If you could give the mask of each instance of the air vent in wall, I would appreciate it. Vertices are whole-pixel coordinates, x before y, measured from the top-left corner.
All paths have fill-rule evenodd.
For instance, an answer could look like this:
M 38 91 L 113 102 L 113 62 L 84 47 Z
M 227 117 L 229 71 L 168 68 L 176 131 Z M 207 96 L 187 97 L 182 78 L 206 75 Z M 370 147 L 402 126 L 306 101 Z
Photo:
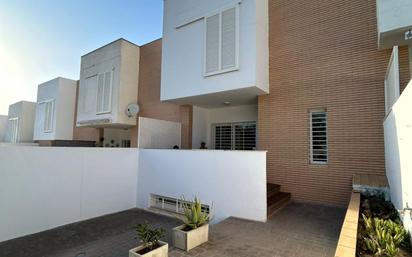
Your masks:
M 183 200 L 170 197 L 153 194 L 151 194 L 150 197 L 150 208 L 152 208 L 164 211 L 171 212 L 178 214 L 184 214 L 184 210 L 182 207 L 183 204 L 188 203 L 188 201 L 183 201 Z M 206 205 L 202 204 L 202 210 L 206 212 L 206 213 L 210 213 L 210 209 L 209 205 Z

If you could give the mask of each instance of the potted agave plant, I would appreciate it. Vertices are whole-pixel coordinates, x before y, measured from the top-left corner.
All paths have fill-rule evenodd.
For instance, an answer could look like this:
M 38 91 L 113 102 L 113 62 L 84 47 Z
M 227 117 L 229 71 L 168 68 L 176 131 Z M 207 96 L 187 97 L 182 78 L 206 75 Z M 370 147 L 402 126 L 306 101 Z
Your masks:
M 206 211 L 202 210 L 202 206 L 200 201 L 196 196 L 193 201 L 187 202 L 183 199 L 182 207 L 184 210 L 184 215 L 182 219 L 184 224 L 173 229 L 173 243 L 175 247 L 183 250 L 188 251 L 208 241 L 209 227 L 208 223 L 210 219 L 210 215 Z
M 137 233 L 139 238 L 142 243 L 143 244 L 129 251 L 129 257 L 137 257 L 141 256 L 148 257 L 168 257 L 168 244 L 159 240 L 165 235 L 165 230 L 160 228 L 151 229 L 147 223 L 137 225 Z

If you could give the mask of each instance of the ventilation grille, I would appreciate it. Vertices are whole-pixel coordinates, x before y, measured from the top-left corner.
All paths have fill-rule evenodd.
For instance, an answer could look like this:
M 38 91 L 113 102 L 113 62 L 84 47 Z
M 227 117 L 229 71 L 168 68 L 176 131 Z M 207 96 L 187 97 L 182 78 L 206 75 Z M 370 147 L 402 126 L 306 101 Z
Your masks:
M 179 214 L 184 214 L 183 204 L 187 204 L 191 202 L 187 201 L 183 201 L 183 200 L 165 196 L 153 194 L 151 194 L 150 199 L 150 208 L 152 208 L 160 210 L 174 213 Z M 209 214 L 210 212 L 210 207 L 207 205 L 202 204 L 202 211 L 203 211 Z

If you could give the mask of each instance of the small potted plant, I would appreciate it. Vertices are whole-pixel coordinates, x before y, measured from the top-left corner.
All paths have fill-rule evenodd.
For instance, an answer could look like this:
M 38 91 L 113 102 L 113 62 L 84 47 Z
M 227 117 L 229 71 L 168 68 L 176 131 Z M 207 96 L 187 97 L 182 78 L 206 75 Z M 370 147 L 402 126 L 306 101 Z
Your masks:
M 165 230 L 160 228 L 151 229 L 147 223 L 137 225 L 137 233 L 139 238 L 142 243 L 143 244 L 129 251 L 129 257 L 136 257 L 140 256 L 149 257 L 168 257 L 168 243 L 159 240 L 165 235 Z
M 210 215 L 206 211 L 202 210 L 202 206 L 200 201 L 197 197 L 192 201 L 187 203 L 183 198 L 182 208 L 184 209 L 184 216 L 182 220 L 184 224 L 173 229 L 173 243 L 175 247 L 183 250 L 188 251 L 208 241 L 209 227 L 208 223 L 210 219 Z

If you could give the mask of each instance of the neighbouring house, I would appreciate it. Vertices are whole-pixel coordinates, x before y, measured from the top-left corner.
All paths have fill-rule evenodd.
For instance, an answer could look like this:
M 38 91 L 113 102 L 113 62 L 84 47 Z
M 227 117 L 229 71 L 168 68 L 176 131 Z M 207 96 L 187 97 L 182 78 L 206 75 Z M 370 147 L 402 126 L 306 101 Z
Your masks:
M 6 130 L 8 118 L 8 116 L 4 115 L 0 115 L 0 142 L 4 142 Z
M 59 77 L 50 81 L 44 83 L 38 86 L 37 97 L 36 116 L 34 130 L 34 140 L 37 141 L 73 140 L 74 107 L 76 101 L 77 81 Z
M 130 128 L 136 125 L 136 117 L 127 114 L 127 110 L 131 104 L 137 104 L 137 98 L 139 74 L 139 58 L 140 50 L 138 46 L 124 39 L 119 39 L 82 56 L 81 61 L 77 114 L 76 127 L 93 127 L 102 129 L 102 146 L 111 147 L 130 147 Z
M 78 81 L 60 77 L 41 84 L 38 87 L 37 98 L 36 115 L 33 140 L 39 143 L 40 146 L 94 146 L 99 139 L 99 132 L 97 129 L 79 128 L 75 128 L 75 109 L 77 98 Z M 86 132 L 83 130 L 91 130 Z
M 161 52 L 162 40 L 157 40 L 142 46 L 138 46 L 124 39 L 118 39 L 83 56 L 81 62 L 80 81 L 76 124 L 78 128 L 96 128 L 101 130 L 102 146 L 109 147 L 171 148 L 175 145 L 184 148 L 191 148 L 191 136 L 190 117 L 193 107 L 170 103 L 164 103 L 160 101 L 160 87 L 162 51 Z M 138 112 L 134 114 L 127 113 L 130 106 L 138 107 Z M 142 144 L 138 145 L 139 135 L 145 137 Z M 161 138 L 167 138 L 167 140 L 158 140 Z
M 405 88 L 411 77 L 408 45 L 411 41 L 402 40 L 411 24 L 409 12 L 412 7 L 406 0 L 392 5 L 392 10 L 382 6 L 394 1 L 353 1 L 349 3 L 335 0 L 310 2 L 284 0 L 278 1 L 238 0 L 217 1 L 165 0 L 164 5 L 164 32 L 162 42 L 162 60 L 161 101 L 191 106 L 192 148 L 199 148 L 201 142 L 205 142 L 210 149 L 249 150 L 258 149 L 267 151 L 267 182 L 280 185 L 284 190 L 291 193 L 294 200 L 344 206 L 350 198 L 353 174 L 385 174 L 385 159 L 383 129 L 382 123 L 385 117 L 385 77 L 394 45 L 406 45 L 399 47 L 399 93 Z M 396 18 L 393 14 L 399 3 L 403 6 L 404 18 L 398 26 L 385 24 Z
M 20 101 L 9 106 L 7 127 L 5 137 L 5 142 L 14 144 L 25 143 L 33 143 L 33 136 L 35 115 L 36 107 L 36 103 L 27 101 Z

